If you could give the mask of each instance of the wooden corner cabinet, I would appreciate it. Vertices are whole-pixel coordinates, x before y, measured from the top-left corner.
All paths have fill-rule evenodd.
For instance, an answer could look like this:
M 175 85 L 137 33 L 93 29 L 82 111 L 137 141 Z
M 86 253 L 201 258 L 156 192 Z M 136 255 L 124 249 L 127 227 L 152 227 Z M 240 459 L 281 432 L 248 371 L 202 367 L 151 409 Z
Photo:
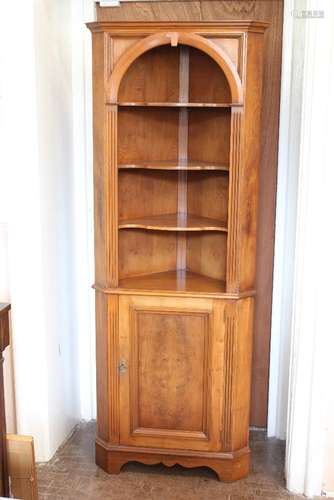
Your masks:
M 221 480 L 232 481 L 248 474 L 250 457 L 248 443 L 253 315 L 255 287 L 256 234 L 260 137 L 263 35 L 267 24 L 261 22 L 228 21 L 224 22 L 178 23 L 99 22 L 87 25 L 93 34 L 95 235 L 97 369 L 97 424 L 96 463 L 110 473 L 118 473 L 125 462 L 134 461 L 152 464 L 161 462 L 169 467 L 177 463 L 187 467 L 206 466 L 214 469 Z

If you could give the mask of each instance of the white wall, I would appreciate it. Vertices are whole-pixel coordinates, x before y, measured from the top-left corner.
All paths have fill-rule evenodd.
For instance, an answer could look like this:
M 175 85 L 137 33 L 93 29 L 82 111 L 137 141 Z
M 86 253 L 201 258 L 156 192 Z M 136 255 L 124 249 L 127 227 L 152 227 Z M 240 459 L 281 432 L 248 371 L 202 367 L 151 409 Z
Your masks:
M 333 84 L 334 78 L 333 41 L 333 4 L 332 0 L 284 0 L 283 60 L 280 122 L 278 183 L 271 352 L 268 429 L 268 434 L 287 440 L 286 475 L 288 489 L 299 494 L 320 495 L 322 489 L 329 495 L 334 495 L 334 398 L 331 385 L 334 375 L 332 367 L 333 343 L 331 324 L 331 285 L 333 281 L 333 237 L 330 230 L 332 216 L 333 156 L 331 142 L 333 132 L 330 119 L 333 115 Z M 311 19 L 292 16 L 296 13 L 324 10 L 325 18 Z M 301 198 L 307 208 L 299 209 L 297 203 Z
M 6 216 L 6 208 L 2 203 L 6 196 L 5 182 L 0 185 L 0 268 L 0 302 L 10 302 L 9 276 L 8 269 L 9 256 L 8 255 L 8 224 L 5 222 L 1 222 L 1 220 L 5 220 Z M 15 382 L 13 368 L 13 356 L 11 344 L 5 351 L 3 355 L 4 359 L 3 367 L 4 379 L 4 390 L 6 413 L 6 424 L 7 432 L 12 433 L 16 433 L 16 416 L 15 393 Z M 0 136 L 1 134 L 1 126 L 0 128 Z
M 294 11 L 301 11 L 306 9 L 306 0 L 285 0 L 284 7 L 283 42 L 282 53 L 282 72 L 279 143 L 276 216 L 272 319 L 268 420 L 268 435 L 286 439 L 290 352 L 294 264 L 298 183 L 299 148 L 300 138 L 302 98 L 302 81 L 304 61 L 305 29 L 305 20 L 297 18 L 292 15 Z
M 95 0 L 72 0 L 72 78 L 73 100 L 74 192 L 75 234 L 76 255 L 77 311 L 77 326 L 80 332 L 80 341 L 78 345 L 80 392 L 80 407 L 81 417 L 88 420 L 96 416 L 96 391 L 95 334 L 95 293 L 91 287 L 94 282 L 94 237 L 93 214 L 93 170 L 92 117 L 92 67 L 91 32 L 85 27 L 86 22 L 95 20 Z
M 81 127 L 73 105 L 78 87 L 84 83 L 83 75 L 75 76 L 71 58 L 79 52 L 73 49 L 77 43 L 72 26 L 80 24 L 82 30 L 83 17 L 73 17 L 76 8 L 84 4 L 79 0 L 19 0 L 1 4 L 1 16 L 2 102 L 3 120 L 0 185 L 6 186 L 6 200 L 0 205 L 5 207 L 3 218 L 8 224 L 9 283 L 12 306 L 12 317 L 18 432 L 34 435 L 37 460 L 48 460 L 82 417 L 91 418 L 93 411 L 92 341 L 91 286 L 87 240 L 89 233 L 86 179 L 89 161 L 81 163 L 76 148 L 86 149 L 74 131 L 74 126 Z M 84 57 L 83 39 L 81 34 L 80 56 Z M 15 18 L 15 29 L 9 21 Z
M 73 162 L 72 63 L 71 40 L 72 36 L 71 5 L 70 1 L 35 0 L 34 6 L 36 70 L 38 161 L 42 262 L 44 306 L 43 310 L 46 341 L 48 404 L 49 418 L 52 422 L 52 432 L 50 432 L 50 451 L 54 450 L 71 430 L 80 415 L 78 393 L 78 341 L 76 327 L 75 238 L 75 225 L 73 199 L 74 185 Z
M 285 430 L 286 412 L 288 416 L 285 472 L 287 487 L 290 491 L 308 496 L 318 496 L 325 490 L 330 490 L 334 459 L 332 443 L 334 432 L 334 422 L 332 416 L 334 395 L 332 387 L 334 376 L 333 362 L 334 340 L 332 333 L 332 298 L 334 238 L 331 230 L 334 207 L 333 189 L 334 179 L 333 167 L 334 159 L 332 144 L 332 118 L 334 111 L 334 3 L 330 0 L 285 0 L 285 27 L 290 26 L 285 32 L 283 59 L 285 67 L 283 71 L 279 177 L 278 192 L 277 233 L 275 263 L 275 282 L 273 327 L 278 326 L 277 332 L 273 329 L 273 341 L 279 333 L 277 373 L 279 377 L 274 377 L 271 369 L 271 389 L 278 385 L 278 390 L 272 392 L 277 398 L 276 419 L 272 419 L 274 430 L 279 434 Z M 314 18 L 314 12 L 324 11 L 323 17 Z M 286 366 L 290 356 L 289 371 Z M 328 464 L 332 469 L 328 476 Z
M 334 418 L 334 397 L 332 396 L 329 402 L 328 409 L 329 409 L 327 417 L 326 428 L 325 441 L 326 443 L 325 448 L 324 467 L 323 482 L 322 489 L 326 492 L 328 496 L 334 497 L 334 424 L 333 426 Z
M 9 191 L 9 171 L 7 163 L 7 159 L 4 154 L 5 148 L 5 135 L 6 123 L 4 109 L 4 76 L 5 54 L 5 46 L 0 34 L 0 302 L 10 302 L 9 272 L 8 239 L 8 221 L 10 194 Z M 12 347 L 10 346 L 5 350 L 3 367 L 4 373 L 4 384 L 6 415 L 6 420 L 7 432 L 16 433 L 16 410 L 15 405 L 14 382 L 13 366 Z
M 7 223 L 0 221 L 0 302 L 8 302 L 10 298 L 9 293 L 9 285 L 8 262 L 8 227 Z M 1 192 L 0 195 L 1 198 Z

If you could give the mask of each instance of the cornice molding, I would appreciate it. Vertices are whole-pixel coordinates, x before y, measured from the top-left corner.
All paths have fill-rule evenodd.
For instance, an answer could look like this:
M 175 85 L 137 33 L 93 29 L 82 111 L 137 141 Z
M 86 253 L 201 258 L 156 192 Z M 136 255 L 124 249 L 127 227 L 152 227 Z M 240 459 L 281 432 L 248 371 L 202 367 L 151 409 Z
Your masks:
M 174 28 L 180 30 L 191 30 L 197 32 L 211 32 L 217 30 L 225 29 L 229 31 L 241 31 L 258 32 L 263 33 L 270 25 L 270 23 L 263 21 L 241 20 L 228 20 L 224 21 L 194 21 L 170 22 L 152 21 L 148 22 L 144 21 L 117 21 L 107 22 L 107 21 L 87 23 L 87 27 L 93 32 L 115 32 L 122 31 L 133 32 L 135 33 L 141 30 L 143 33 L 150 32 L 153 30 L 169 31 Z

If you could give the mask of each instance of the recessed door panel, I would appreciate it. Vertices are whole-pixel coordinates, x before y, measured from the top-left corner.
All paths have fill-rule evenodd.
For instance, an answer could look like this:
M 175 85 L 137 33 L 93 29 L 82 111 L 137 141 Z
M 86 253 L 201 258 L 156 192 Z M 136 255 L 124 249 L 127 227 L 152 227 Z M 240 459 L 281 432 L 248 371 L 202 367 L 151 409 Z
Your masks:
M 120 438 L 121 444 L 205 450 L 219 450 L 220 433 L 219 428 L 221 408 L 222 372 L 222 343 L 218 338 L 224 334 L 217 327 L 221 312 L 218 306 L 214 307 L 214 301 L 205 299 L 182 299 L 133 296 L 120 297 L 120 350 L 123 368 L 120 375 Z
M 208 360 L 207 346 L 209 339 L 209 313 L 197 313 L 137 310 L 134 314 L 134 330 L 133 349 L 137 350 L 137 355 L 134 360 L 134 371 L 137 375 L 138 403 L 138 420 L 137 424 L 139 428 L 153 428 L 195 431 L 206 433 L 206 423 L 203 417 L 206 413 L 205 389 L 208 382 L 207 364 Z

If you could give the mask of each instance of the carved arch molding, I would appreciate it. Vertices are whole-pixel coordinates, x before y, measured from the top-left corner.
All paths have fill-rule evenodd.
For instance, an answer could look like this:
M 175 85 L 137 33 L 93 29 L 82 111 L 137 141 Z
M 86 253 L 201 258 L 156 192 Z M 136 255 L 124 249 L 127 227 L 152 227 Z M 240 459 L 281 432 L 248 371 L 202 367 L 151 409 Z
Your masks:
M 147 37 L 137 43 L 124 53 L 117 62 L 109 79 L 107 84 L 108 92 L 108 102 L 116 105 L 119 87 L 123 77 L 130 66 L 136 59 L 146 52 L 156 47 L 169 44 L 175 48 L 179 43 L 193 47 L 202 51 L 208 55 L 220 66 L 226 77 L 231 91 L 232 105 L 241 105 L 243 101 L 242 83 L 235 67 L 231 60 L 224 50 L 205 38 L 194 33 L 174 32 L 161 32 Z

